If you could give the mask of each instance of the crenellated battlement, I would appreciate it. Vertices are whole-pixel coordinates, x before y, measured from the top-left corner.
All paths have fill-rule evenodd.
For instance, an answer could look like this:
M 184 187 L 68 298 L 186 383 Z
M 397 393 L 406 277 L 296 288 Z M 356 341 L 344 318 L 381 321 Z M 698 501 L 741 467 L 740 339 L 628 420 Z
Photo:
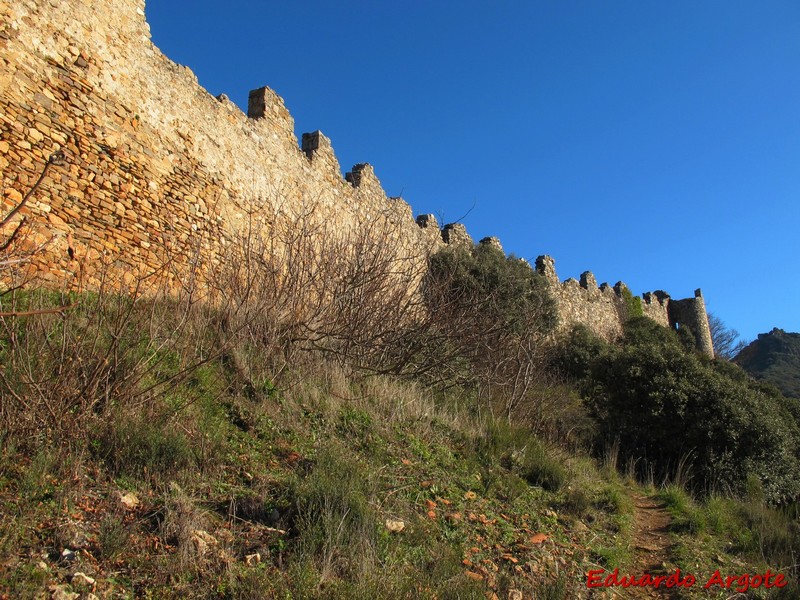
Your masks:
M 449 223 L 451 224 L 446 224 L 442 230 L 442 238 L 445 243 L 452 246 L 462 246 L 471 248 L 474 244 L 473 240 L 467 231 L 465 225 L 458 223 Z
M 700 290 L 696 291 L 694 299 L 672 300 L 669 295 L 661 290 L 645 293 L 639 299 L 633 296 L 626 284 L 619 281 L 613 287 L 604 282 L 598 286 L 594 275 L 588 271 L 581 274 L 580 281 L 571 278 L 561 283 L 556 272 L 554 259 L 549 256 L 539 256 L 536 261 L 536 271 L 547 280 L 556 299 L 562 328 L 577 323 L 585 325 L 608 340 L 619 338 L 622 333 L 624 322 L 641 310 L 641 314 L 666 327 L 689 327 L 694 332 L 698 349 L 713 357 L 713 351 L 707 315 Z
M 590 271 L 586 271 L 581 274 L 579 282 L 580 286 L 588 291 L 600 291 L 595 276 Z
M 282 98 L 267 85 L 249 92 L 248 101 L 247 117 L 254 120 L 258 120 L 265 119 L 269 124 L 270 128 L 293 132 L 294 130 L 294 120 L 286 107 Z

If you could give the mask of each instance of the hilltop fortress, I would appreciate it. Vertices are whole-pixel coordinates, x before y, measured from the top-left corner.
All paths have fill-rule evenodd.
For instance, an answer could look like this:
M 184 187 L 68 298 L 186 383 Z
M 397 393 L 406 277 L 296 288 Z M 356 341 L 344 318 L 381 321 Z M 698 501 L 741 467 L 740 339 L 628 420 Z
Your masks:
M 431 214 L 414 218 L 410 206 L 403 199 L 387 197 L 370 164 L 355 165 L 344 177 L 329 139 L 318 131 L 295 138 L 293 119 L 277 94 L 265 86 L 250 92 L 247 115 L 223 95 L 215 98 L 200 86 L 191 71 L 170 61 L 152 43 L 142 0 L 17 0 L 0 5 L 0 162 L 2 200 L 0 218 L 17 205 L 36 182 L 51 154 L 62 150 L 65 164 L 52 168 L 19 215 L 30 224 L 30 233 L 18 243 L 31 252 L 29 261 L 13 275 L 64 286 L 80 275 L 83 286 L 97 285 L 103 268 L 111 264 L 133 276 L 158 272 L 180 284 L 182 268 L 192 264 L 217 265 L 227 243 L 244 227 L 271 228 L 270 215 L 303 207 L 330 230 L 364 227 L 378 216 L 392 223 L 393 251 L 418 262 L 447 244 L 472 244 L 462 225 L 439 226 Z M 620 336 L 625 318 L 641 313 L 668 327 L 687 326 L 694 331 L 699 349 L 714 356 L 703 298 L 698 289 L 694 298 L 675 301 L 661 291 L 635 298 L 622 283 L 598 286 L 591 272 L 560 283 L 551 258 L 537 258 L 535 268 L 550 283 L 564 328 L 581 322 L 608 340 Z M 480 242 L 500 245 L 493 237 Z M 166 253 L 170 269 L 164 269 Z

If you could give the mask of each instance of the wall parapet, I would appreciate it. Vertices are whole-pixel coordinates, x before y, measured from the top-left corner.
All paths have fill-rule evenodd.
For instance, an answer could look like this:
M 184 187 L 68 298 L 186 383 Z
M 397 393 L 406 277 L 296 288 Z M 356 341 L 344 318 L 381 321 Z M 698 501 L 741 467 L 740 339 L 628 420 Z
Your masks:
M 562 329 L 582 323 L 609 341 L 622 336 L 624 322 L 631 316 L 627 298 L 634 298 L 626 284 L 619 281 L 613 287 L 604 282 L 598 286 L 595 276 L 589 271 L 582 273 L 579 281 L 571 278 L 562 283 L 556 272 L 554 259 L 549 256 L 539 256 L 535 264 L 536 270 L 548 283 L 556 301 Z M 641 294 L 640 303 L 643 314 L 665 327 L 672 328 L 683 326 L 689 327 L 694 332 L 698 350 L 713 357 L 713 350 L 707 316 L 701 292 L 697 290 L 694 298 L 673 301 L 665 291 L 658 290 Z
M 335 153 L 330 139 L 318 130 L 316 131 L 302 134 L 301 148 L 313 166 L 334 179 L 341 179 L 341 168 Z
M 455 247 L 461 247 L 472 248 L 474 245 L 474 241 L 467 231 L 465 226 L 460 223 L 449 223 L 451 224 L 446 224 L 442 230 L 442 237 L 444 242 L 449 245 Z

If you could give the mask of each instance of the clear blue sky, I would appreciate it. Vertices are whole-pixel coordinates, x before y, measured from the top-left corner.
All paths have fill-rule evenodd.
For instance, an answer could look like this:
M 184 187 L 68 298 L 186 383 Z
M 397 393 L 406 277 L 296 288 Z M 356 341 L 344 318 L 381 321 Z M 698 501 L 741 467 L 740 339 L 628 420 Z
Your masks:
M 290 2 L 147 0 L 146 12 L 154 41 L 172 60 L 189 66 L 212 94 L 224 93 L 244 108 L 249 90 L 267 84 L 283 97 L 295 120 L 298 134 L 319 129 L 331 138 L 343 169 L 359 162 L 371 162 L 389 195 L 403 195 L 417 214 L 431 212 L 451 222 L 462 217 L 474 239 L 497 234 L 507 251 L 529 259 L 550 253 L 563 280 L 591 269 L 600 281 L 625 281 L 635 294 L 662 288 L 675 297 L 689 297 L 701 286 L 709 308 L 749 340 L 773 327 L 800 332 L 800 64 L 800 4 L 797 0 L 537 1 Z

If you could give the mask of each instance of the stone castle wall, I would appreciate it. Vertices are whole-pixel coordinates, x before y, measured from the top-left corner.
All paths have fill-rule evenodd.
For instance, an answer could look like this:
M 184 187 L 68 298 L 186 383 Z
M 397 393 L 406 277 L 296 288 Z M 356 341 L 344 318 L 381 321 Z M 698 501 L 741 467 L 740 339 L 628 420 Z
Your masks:
M 268 214 L 310 206 L 319 222 L 340 230 L 388 213 L 394 223 L 393 234 L 415 253 L 429 239 L 412 220 L 410 207 L 400 199 L 387 198 L 370 165 L 357 165 L 345 181 L 329 140 L 319 132 L 303 136 L 302 148 L 295 137 L 293 120 L 280 97 L 266 87 L 251 92 L 247 116 L 224 96 L 216 99 L 203 89 L 189 69 L 169 61 L 151 42 L 142 0 L 22 0 L 0 6 L 3 27 L 0 33 L 0 168 L 6 212 L 31 187 L 51 152 L 62 149 L 67 165 L 51 170 L 25 211 L 39 230 L 27 240 L 30 247 L 46 243 L 46 251 L 33 255 L 30 269 L 44 279 L 65 280 L 82 267 L 90 285 L 104 257 L 127 265 L 138 274 L 163 268 L 165 248 L 180 254 L 188 247 L 213 263 L 221 245 L 247 217 L 263 218 L 260 227 L 269 228 Z M 172 265 L 182 260 L 169 256 Z
M 643 314 L 666 327 L 670 326 L 667 306 L 668 299 L 647 294 L 641 299 L 635 299 L 624 283 L 619 282 L 612 287 L 605 283 L 598 286 L 596 279 L 589 270 L 581 275 L 580 280 L 568 279 L 562 283 L 556 273 L 554 260 L 548 256 L 540 256 L 536 262 L 536 269 L 548 282 L 557 304 L 562 326 L 568 327 L 574 324 L 584 324 L 607 340 L 614 340 L 622 335 L 624 322 L 632 316 L 630 301 L 640 304 Z
M 568 328 L 575 324 L 583 324 L 605 339 L 611 341 L 621 337 L 625 320 L 640 313 L 665 327 L 674 328 L 688 327 L 694 335 L 697 348 L 708 356 L 714 357 L 714 351 L 706 308 L 701 290 L 697 289 L 693 298 L 674 300 L 665 292 L 659 291 L 644 294 L 639 298 L 634 297 L 624 283 L 618 282 L 612 287 L 605 283 L 598 285 L 594 275 L 588 271 L 582 274 L 579 281 L 570 278 L 561 283 L 555 271 L 555 262 L 550 256 L 539 256 L 536 261 L 536 271 L 547 280 L 557 305 L 561 327 Z
M 387 198 L 370 164 L 357 164 L 343 177 L 330 140 L 318 131 L 295 138 L 293 120 L 278 94 L 265 87 L 250 92 L 247 115 L 224 96 L 213 97 L 199 85 L 191 71 L 170 61 L 152 44 L 142 0 L 17 0 L 0 6 L 0 215 L 6 215 L 34 184 L 52 152 L 64 151 L 65 165 L 53 167 L 18 217 L 28 219 L 27 235 L 16 242 L 31 254 L 29 262 L 12 272 L 19 278 L 37 278 L 61 285 L 78 280 L 87 287 L 95 286 L 111 264 L 135 277 L 157 272 L 179 284 L 186 268 L 199 263 L 212 267 L 224 259 L 226 244 L 242 230 L 254 227 L 269 234 L 277 214 L 290 211 L 312 214 L 321 228 L 315 230 L 320 239 L 382 220 L 391 225 L 373 236 L 389 236 L 400 259 L 421 263 L 429 252 L 448 244 L 473 244 L 462 224 L 450 224 L 441 229 L 432 214 L 413 219 L 411 207 L 399 198 Z M 551 284 L 564 326 L 582 322 L 609 340 L 619 336 L 627 314 L 623 286 L 598 286 L 590 273 L 560 284 L 551 258 L 541 257 L 536 266 Z M 646 294 L 642 311 L 665 326 L 671 325 L 668 296 Z M 683 321 L 700 318 L 696 304 L 672 311 Z

